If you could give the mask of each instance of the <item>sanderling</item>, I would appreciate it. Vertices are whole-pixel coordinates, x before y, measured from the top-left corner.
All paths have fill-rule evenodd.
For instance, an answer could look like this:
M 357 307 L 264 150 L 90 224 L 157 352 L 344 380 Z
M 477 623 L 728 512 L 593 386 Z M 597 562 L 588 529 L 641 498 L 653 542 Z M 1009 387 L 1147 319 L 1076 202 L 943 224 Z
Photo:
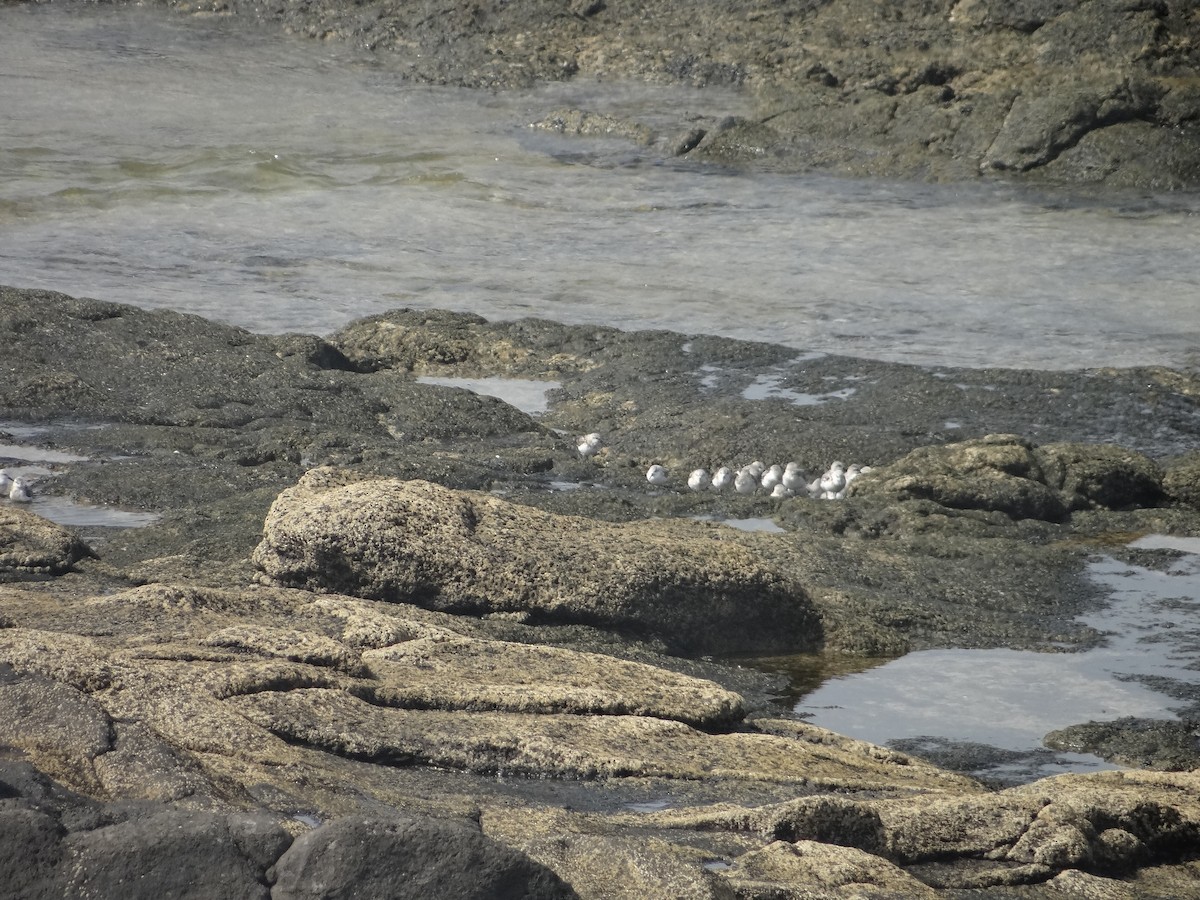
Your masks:
M 734 473 L 729 467 L 721 466 L 712 477 L 712 488 L 719 492 L 734 482 Z
M 821 477 L 819 484 L 822 494 L 836 495 L 845 489 L 846 483 L 845 466 L 839 461 L 835 461 Z
M 749 466 L 742 469 L 737 473 L 734 483 L 735 490 L 740 494 L 750 494 L 754 492 L 758 486 L 757 477 Z
M 781 482 L 773 486 L 771 497 L 777 499 L 781 499 L 794 496 L 794 491 Z
M 19 476 L 12 480 L 8 495 L 9 499 L 15 502 L 29 502 L 33 499 L 29 484 L 23 477 Z
M 658 486 L 665 485 L 668 480 L 668 472 L 662 465 L 654 464 L 649 467 L 646 474 L 646 478 L 649 483 Z
M 13 483 L 13 478 L 6 470 L 0 469 L 0 497 L 7 497 Z
M 690 473 L 687 484 L 690 489 L 694 491 L 700 491 L 710 485 L 710 478 L 708 472 L 702 468 L 698 468 Z
M 761 477 L 761 485 L 764 490 L 771 491 L 782 482 L 783 468 L 777 464 L 773 464 Z
M 793 492 L 806 489 L 807 485 L 807 479 L 806 475 L 800 467 L 798 463 L 792 462 L 788 462 L 782 475 L 781 482 Z
M 586 459 L 596 455 L 603 445 L 603 440 L 599 433 L 593 432 L 577 438 L 577 449 L 579 454 L 582 459 Z

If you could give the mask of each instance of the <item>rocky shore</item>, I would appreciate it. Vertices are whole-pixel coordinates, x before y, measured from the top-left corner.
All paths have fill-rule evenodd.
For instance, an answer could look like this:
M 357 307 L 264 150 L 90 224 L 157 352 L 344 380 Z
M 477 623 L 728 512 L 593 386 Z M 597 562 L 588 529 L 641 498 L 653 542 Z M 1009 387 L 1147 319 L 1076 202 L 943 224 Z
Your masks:
M 513 0 L 465 3 L 442 0 L 417 4 L 385 0 L 286 3 L 257 0 L 158 0 L 189 14 L 235 15 L 282 25 L 288 32 L 365 47 L 416 80 L 500 89 L 565 79 L 635 80 L 742 89 L 755 103 L 752 115 L 729 119 L 691 118 L 681 111 L 671 127 L 618 118 L 605 109 L 547 109 L 537 124 L 571 133 L 616 135 L 658 145 L 666 155 L 686 155 L 724 164 L 882 176 L 955 180 L 997 177 L 1079 185 L 1165 190 L 1200 186 L 1200 13 L 1194 3 L 1159 0 L 939 0 L 774 2 L 770 0 L 677 0 L 671 3 L 633 3 L 616 0 Z
M 1081 569 L 1094 552 L 1165 568 L 1174 553 L 1126 547 L 1137 533 L 1200 535 L 1199 376 L 1161 369 L 1054 372 L 931 369 L 835 357 L 797 358 L 795 350 L 723 339 L 404 309 L 353 323 L 331 338 L 257 335 L 191 316 L 0 287 L 0 467 L 26 466 L 33 444 L 73 460 L 39 463 L 33 502 L 0 505 L 0 897 L 911 897 L 1181 897 L 1200 884 L 1200 805 L 1194 704 L 1173 727 L 1129 720 L 1056 732 L 1051 746 L 1100 753 L 1137 768 L 1002 787 L 812 726 L 790 714 L 779 677 L 736 660 L 798 650 L 882 657 L 928 647 L 1088 648 L 1101 638 L 1074 618 L 1098 602 Z M 794 460 L 814 471 L 836 456 L 873 465 L 842 502 L 685 490 L 689 468 L 751 459 Z M 60 498 L 158 514 L 145 528 L 60 527 L 38 513 Z M 545 382 L 546 410 L 536 414 L 432 379 L 524 379 Z M 581 459 L 574 435 L 597 430 L 606 440 L 599 454 Z M 774 532 L 742 532 L 717 520 L 769 518 Z M 655 489 L 643 477 L 650 462 L 664 464 L 676 480 Z M 765 374 L 774 393 L 746 398 Z

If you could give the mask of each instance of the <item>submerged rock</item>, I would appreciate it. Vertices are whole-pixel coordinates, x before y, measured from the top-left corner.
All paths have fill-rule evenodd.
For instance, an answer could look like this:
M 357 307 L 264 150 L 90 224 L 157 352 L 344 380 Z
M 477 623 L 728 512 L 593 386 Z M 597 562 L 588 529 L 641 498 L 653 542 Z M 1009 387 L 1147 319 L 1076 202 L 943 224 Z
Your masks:
M 255 563 L 276 584 L 412 603 L 435 609 L 471 614 L 524 613 L 536 622 L 589 624 L 652 636 L 686 652 L 723 652 L 816 646 L 821 637 L 818 618 L 800 585 L 716 529 L 692 522 L 643 522 L 618 525 L 547 513 L 487 495 L 453 491 L 426 482 L 385 480 L 341 484 L 331 470 L 316 470 L 276 498 L 264 526 L 263 540 L 253 554 Z

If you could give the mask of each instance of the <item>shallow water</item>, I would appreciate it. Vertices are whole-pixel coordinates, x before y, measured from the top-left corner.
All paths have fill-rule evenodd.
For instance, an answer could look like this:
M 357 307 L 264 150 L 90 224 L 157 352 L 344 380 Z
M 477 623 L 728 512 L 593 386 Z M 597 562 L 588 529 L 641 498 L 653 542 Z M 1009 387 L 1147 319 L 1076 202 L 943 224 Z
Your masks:
M 465 389 L 481 395 L 495 397 L 531 415 L 539 415 L 546 412 L 549 406 L 548 392 L 562 387 L 561 382 L 545 380 L 534 380 L 510 378 L 467 378 L 419 376 L 417 382 Z
M 1133 547 L 1175 549 L 1181 554 L 1161 570 L 1122 563 L 1106 555 L 1089 563 L 1088 574 L 1111 598 L 1106 608 L 1078 619 L 1106 636 L 1102 646 L 1080 653 L 1039 653 L 1004 649 L 982 650 L 940 649 L 913 653 L 864 671 L 828 679 L 794 706 L 814 723 L 844 734 L 882 744 L 930 737 L 941 743 L 977 743 L 1033 755 L 1030 774 L 1041 775 L 1106 767 L 1089 755 L 1057 753 L 1045 760 L 1041 740 L 1047 732 L 1076 723 L 1113 720 L 1127 716 L 1173 720 L 1184 705 L 1177 693 L 1200 687 L 1200 554 L 1200 540 L 1154 535 L 1133 543 Z
M 471 310 L 496 319 L 528 315 L 777 341 L 806 349 L 939 365 L 1069 367 L 1185 362 L 1200 343 L 1194 304 L 1200 293 L 1200 199 L 1130 196 L 1114 201 L 1040 197 L 1001 186 L 931 186 L 813 177 L 734 174 L 612 139 L 567 139 L 527 127 L 558 105 L 571 104 L 663 123 L 665 110 L 709 117 L 750 111 L 738 94 L 585 82 L 493 95 L 407 84 L 383 62 L 353 50 L 153 9 L 52 4 L 0 6 L 0 282 L 183 310 L 265 331 L 331 332 L 356 317 L 403 305 Z

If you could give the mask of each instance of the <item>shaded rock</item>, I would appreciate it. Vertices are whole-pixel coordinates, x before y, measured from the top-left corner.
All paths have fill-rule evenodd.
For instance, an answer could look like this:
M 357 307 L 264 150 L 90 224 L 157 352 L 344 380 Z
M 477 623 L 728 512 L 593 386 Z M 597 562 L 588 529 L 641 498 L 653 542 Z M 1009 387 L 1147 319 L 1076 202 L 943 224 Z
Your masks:
M 36 673 L 17 673 L 9 663 L 0 662 L 0 709 L 5 711 L 0 717 L 0 746 L 19 748 L 44 771 L 89 787 L 96 785 L 91 762 L 111 748 L 113 741 L 112 722 L 100 706 L 78 690 Z
M 94 556 L 93 551 L 74 533 L 31 512 L 8 503 L 0 503 L 0 582 L 18 580 L 40 575 L 57 574 L 68 571 L 80 560 Z
M 1020 94 L 1015 100 L 994 142 L 983 158 L 984 167 L 1022 171 L 1047 164 L 1067 148 L 1075 145 L 1089 131 L 1146 114 L 1153 108 L 1157 98 L 1131 95 L 1126 85 L 1060 82 L 1051 93 Z
M 15 801 L 0 799 L 0 900 L 51 900 L 62 896 L 54 879 L 54 873 L 62 855 L 61 840 L 65 831 L 56 820 L 47 814 Z
M 269 900 L 271 893 L 265 873 L 290 843 L 292 839 L 270 819 L 252 814 L 230 815 L 167 808 L 106 827 L 70 835 L 64 842 L 64 859 L 60 869 L 61 896 L 123 897 L 132 900 L 168 897 L 205 899 L 216 897 L 252 900 Z
M 299 837 L 277 863 L 271 900 L 335 900 L 339 898 L 360 898 L 364 900 L 423 900 L 433 896 L 483 900 L 507 900 L 576 897 L 575 893 L 551 871 L 519 853 L 496 842 L 466 824 L 396 814 L 387 818 L 345 817 Z
M 1061 491 L 1069 509 L 1097 508 L 1124 509 L 1157 505 L 1163 500 L 1162 473 L 1158 465 L 1141 454 L 1111 445 L 1075 444 L 1058 443 L 1042 446 L 1035 453 L 1043 479 L 1049 486 Z
M 433 384 L 415 383 L 406 379 L 380 376 L 373 388 L 388 406 L 388 411 L 381 417 L 390 435 L 397 440 L 443 439 L 466 436 L 480 438 L 526 433 L 545 434 L 545 429 L 529 416 L 497 398 L 483 395 L 462 388 Z
M 338 484 L 334 473 L 317 470 L 277 498 L 264 525 L 264 539 L 254 553 L 255 564 L 277 584 L 407 602 L 459 613 L 524 612 L 537 622 L 586 624 L 651 635 L 688 652 L 704 652 L 814 646 L 820 637 L 818 621 L 801 586 L 716 529 L 689 522 L 647 522 L 616 525 L 546 513 L 485 495 L 456 492 L 428 483 L 391 480 Z
M 744 715 L 742 698 L 709 682 L 670 673 L 652 666 L 595 654 L 555 648 L 443 635 L 364 652 L 363 658 L 372 676 L 382 683 L 365 688 L 372 703 L 404 707 L 522 712 L 649 716 L 679 721 L 709 730 L 725 729 Z

